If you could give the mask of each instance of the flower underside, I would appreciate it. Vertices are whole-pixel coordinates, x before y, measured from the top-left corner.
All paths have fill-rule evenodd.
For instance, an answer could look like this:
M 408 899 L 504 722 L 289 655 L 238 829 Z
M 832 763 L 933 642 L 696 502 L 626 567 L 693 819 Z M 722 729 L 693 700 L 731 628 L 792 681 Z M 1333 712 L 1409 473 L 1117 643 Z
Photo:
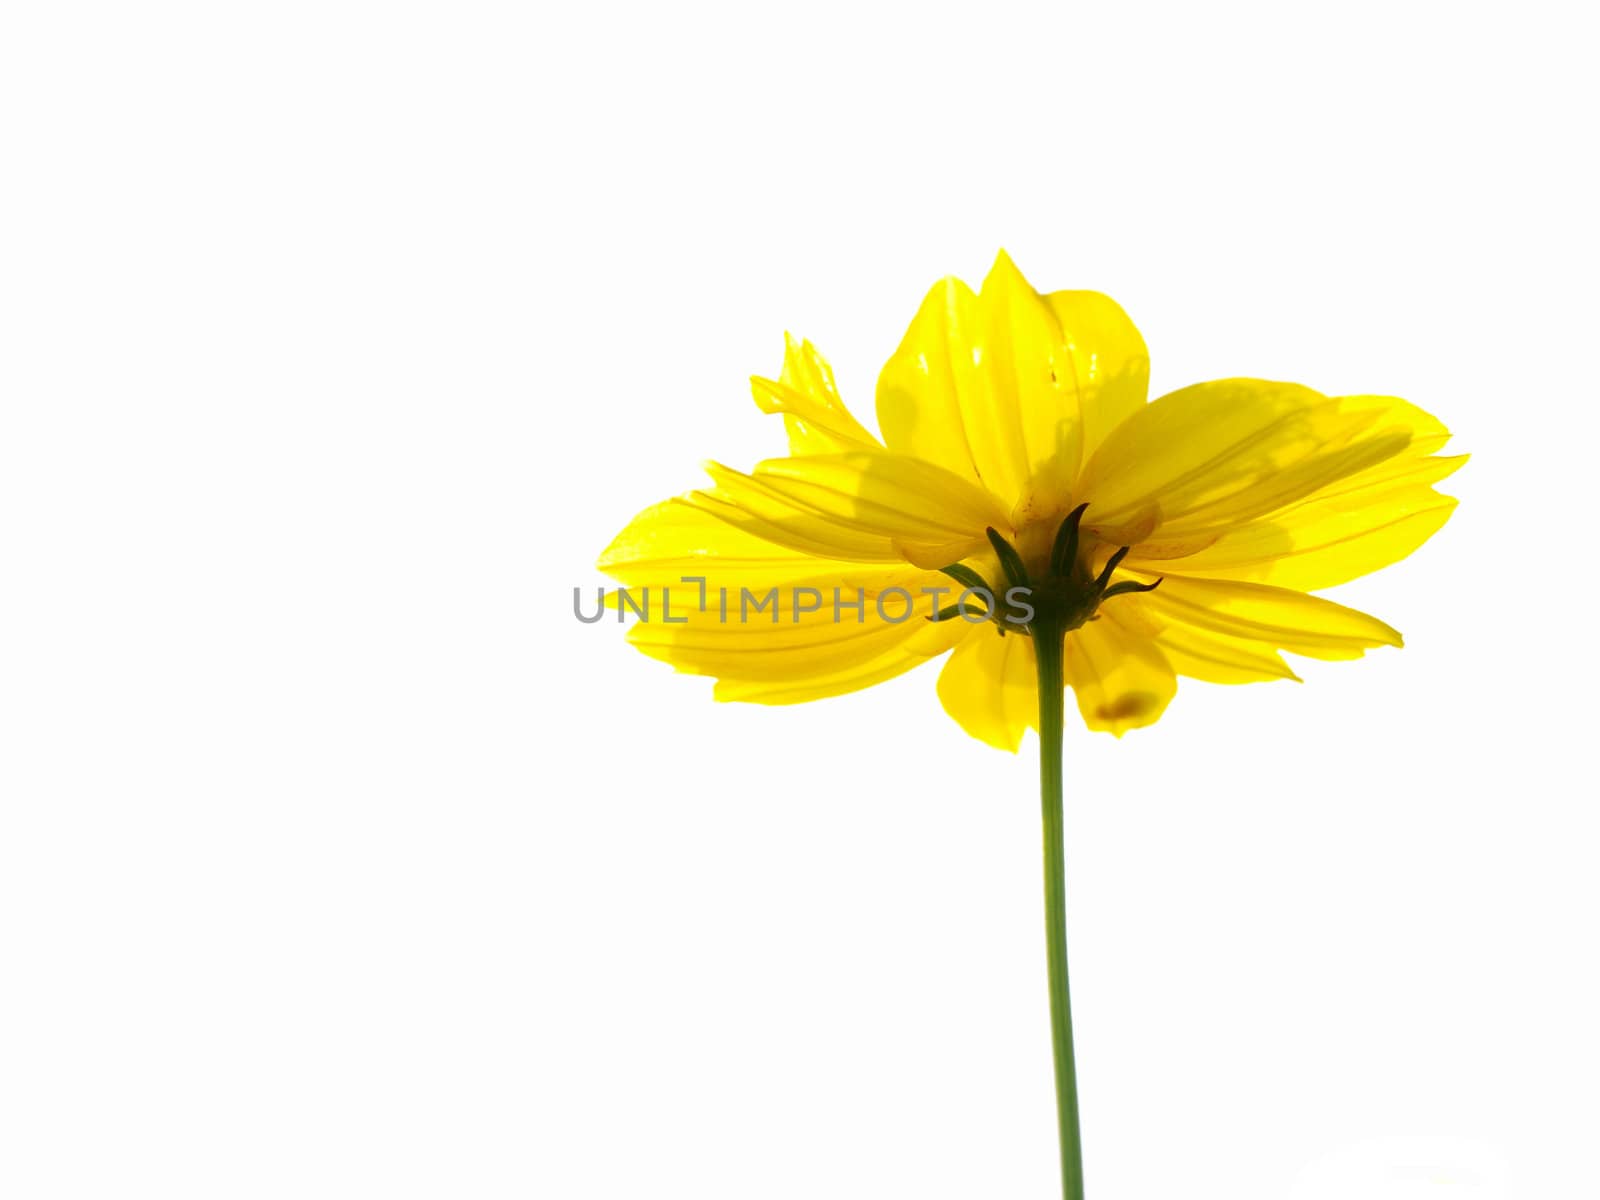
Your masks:
M 1345 660 L 1402 639 L 1377 619 L 1311 594 L 1401 560 L 1444 524 L 1455 502 L 1432 488 L 1466 459 L 1437 456 L 1449 434 L 1435 418 L 1403 400 L 1379 396 L 1329 397 L 1294 384 L 1240 378 L 1195 385 L 1147 402 L 1148 358 L 1140 333 L 1111 299 L 1093 292 L 1036 293 L 1002 252 L 979 293 L 952 279 L 934 286 L 877 383 L 878 437 L 847 411 L 827 365 L 808 343 L 789 342 L 780 378 L 753 380 L 757 405 L 785 422 L 790 453 L 744 472 L 708 463 L 712 486 L 646 509 L 607 547 L 599 566 L 627 586 L 665 592 L 684 623 L 637 622 L 628 635 L 638 648 L 687 672 L 716 676 L 716 698 L 782 705 L 857 691 L 949 652 L 937 689 L 945 709 L 975 737 L 1014 751 L 1039 710 L 1030 633 L 1042 623 L 1066 631 L 1065 676 L 1088 726 L 1118 734 L 1158 719 L 1182 675 L 1220 684 L 1296 678 L 1281 653 Z M 842 620 L 832 604 L 774 621 L 730 619 L 704 595 L 775 588 L 863 598 Z M 916 621 L 876 603 L 890 592 L 912 596 Z M 945 598 L 963 590 L 988 598 L 950 605 Z
M 1145 583 L 1126 580 L 1113 585 L 1109 582 L 1116 568 L 1132 549 L 1128 546 L 1118 547 L 1095 577 L 1078 557 L 1081 521 L 1088 504 L 1079 504 L 1062 523 L 1053 542 L 1046 569 L 1036 576 L 1013 546 L 992 526 L 984 530 L 1004 575 L 1004 587 L 995 586 L 966 564 L 954 563 L 941 570 L 965 588 L 961 600 L 927 618 L 935 622 L 968 615 L 967 594 L 983 596 L 984 614 L 995 622 L 1002 637 L 1008 630 L 1032 636 L 1036 632 L 1067 633 L 1096 618 L 1099 603 L 1121 594 L 1153 591 L 1161 580 Z

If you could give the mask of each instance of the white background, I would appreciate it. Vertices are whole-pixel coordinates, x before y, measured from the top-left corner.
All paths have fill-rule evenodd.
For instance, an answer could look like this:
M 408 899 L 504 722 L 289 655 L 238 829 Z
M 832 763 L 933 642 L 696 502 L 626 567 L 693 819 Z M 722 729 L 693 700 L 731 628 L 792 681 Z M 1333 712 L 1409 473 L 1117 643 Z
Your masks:
M 699 484 L 703 457 L 745 466 L 783 446 L 744 380 L 778 370 L 785 328 L 818 342 L 859 414 L 925 288 L 946 272 L 977 281 L 1002 244 L 1041 288 L 1091 287 L 1118 297 L 1149 339 L 1157 391 L 1234 373 L 1403 395 L 1444 416 L 1475 460 L 1446 487 L 1463 501 L 1451 524 L 1413 560 L 1342 590 L 1409 638 L 1356 664 L 1303 664 L 1306 685 L 1185 686 L 1160 726 L 1121 740 L 1068 729 L 1069 922 L 1092 1199 L 1600 1196 L 1593 722 L 1594 76 L 1577 4 L 964 6 L 13 5 L 0 27 L 0 1196 L 18 1197 L 1050 1198 L 1055 1181 L 1033 742 L 1014 759 L 969 740 L 938 710 L 931 668 L 857 696 L 789 710 L 729 706 L 570 612 L 598 551 L 637 508 Z

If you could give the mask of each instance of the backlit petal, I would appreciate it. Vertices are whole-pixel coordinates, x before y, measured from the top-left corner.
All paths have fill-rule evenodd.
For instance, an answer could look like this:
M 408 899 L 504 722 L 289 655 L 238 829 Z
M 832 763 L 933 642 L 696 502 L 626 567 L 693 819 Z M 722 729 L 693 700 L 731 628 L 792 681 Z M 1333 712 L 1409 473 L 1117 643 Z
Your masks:
M 847 668 L 798 680 L 765 678 L 757 679 L 727 678 L 718 680 L 713 693 L 716 700 L 779 705 L 802 703 L 849 693 L 884 682 L 928 662 L 970 635 L 966 626 L 958 621 L 925 626 L 892 649 Z
M 1063 292 L 1041 297 L 1002 251 L 978 295 L 953 278 L 934 286 L 878 383 L 878 417 L 889 448 L 928 459 L 987 488 L 1011 505 L 1018 521 L 1048 511 L 1069 495 L 1085 454 L 1145 401 L 1149 364 L 1142 337 L 1112 300 L 1093 292 Z
M 959 279 L 946 278 L 929 290 L 900 345 L 881 372 L 877 387 L 877 418 L 885 444 L 890 450 L 937 464 L 973 483 L 984 483 L 968 439 L 966 423 L 979 404 L 977 296 Z
M 710 588 L 719 586 L 716 576 L 752 585 L 779 582 L 808 574 L 833 576 L 849 584 L 876 578 L 881 569 L 850 561 L 821 558 L 761 538 L 681 499 L 670 499 L 641 511 L 612 541 L 597 561 L 598 568 L 626 585 L 637 587 L 679 584 L 685 576 L 711 577 Z
M 1383 645 L 1402 646 L 1401 634 L 1374 617 L 1328 600 L 1284 588 L 1251 583 L 1203 579 L 1166 574 L 1157 590 L 1110 601 L 1145 609 L 1159 619 L 1205 632 L 1257 643 L 1313 658 L 1332 660 L 1360 658 L 1366 649 Z
M 792 454 L 823 454 L 879 447 L 878 441 L 853 418 L 838 393 L 830 366 L 809 342 L 799 342 L 788 336 L 782 373 L 777 381 L 755 376 L 751 381 L 755 403 L 766 413 L 782 413 Z
M 1199 552 L 1165 562 L 1140 555 L 1127 560 L 1129 567 L 1143 569 L 1177 569 L 1189 575 L 1258 582 L 1311 591 L 1339 585 L 1405 558 L 1442 527 L 1456 506 L 1456 501 L 1425 486 L 1399 485 L 1312 501 L 1267 520 L 1252 522 L 1228 532 Z
M 673 664 L 680 671 L 750 684 L 811 685 L 888 660 L 937 654 L 953 644 L 952 631 L 926 620 L 937 608 L 926 587 L 949 588 L 949 581 L 934 574 L 903 568 L 883 572 L 858 591 L 824 576 L 806 576 L 774 584 L 750 585 L 722 572 L 716 576 L 728 582 L 707 592 L 702 610 L 698 587 L 678 587 L 667 590 L 674 622 L 661 619 L 661 592 L 656 593 L 656 618 L 632 625 L 628 640 L 645 653 Z
M 612 592 L 607 605 L 635 615 L 628 639 L 643 652 L 685 672 L 718 677 L 717 697 L 766 703 L 792 703 L 853 690 L 896 675 L 950 648 L 969 627 L 963 621 L 931 623 L 925 618 L 950 601 L 954 584 L 945 576 L 900 564 L 881 566 L 820 559 L 775 546 L 681 501 L 670 501 L 641 512 L 601 555 L 601 568 L 630 584 L 627 602 Z
M 973 627 L 951 656 L 940 673 L 937 690 L 944 709 L 970 735 L 994 747 L 1016 752 L 1026 729 L 1037 728 L 1038 712 L 1037 670 L 1030 637 L 1017 634 L 1003 636 L 991 622 Z
M 719 486 L 713 489 L 699 490 L 681 498 L 683 502 L 753 537 L 808 556 L 862 563 L 890 563 L 902 561 L 904 557 L 889 537 L 857 531 L 798 506 L 750 477 L 719 467 L 707 466 Z
M 977 403 L 969 408 L 968 438 L 985 479 L 993 479 L 992 490 L 1015 503 L 1031 500 L 1043 510 L 1065 502 L 1080 466 L 1081 418 L 1070 352 L 1053 308 L 1035 291 L 1005 253 L 1001 252 L 984 283 L 977 302 L 980 335 Z
M 1273 500 L 1302 490 L 1308 475 L 1289 472 L 1243 493 L 1255 506 L 1246 512 L 1236 505 L 1229 522 L 1204 528 L 1192 518 L 1170 525 L 1134 548 L 1128 566 L 1210 577 L 1258 581 L 1310 591 L 1338 585 L 1405 558 L 1446 522 L 1456 502 L 1431 488 L 1463 464 L 1466 456 L 1431 457 L 1450 437 L 1440 422 L 1414 405 L 1392 397 L 1358 396 L 1339 398 L 1340 412 L 1371 421 L 1344 447 L 1334 446 L 1306 461 L 1319 470 L 1350 464 L 1368 448 L 1399 438 L 1405 443 L 1398 452 L 1346 474 L 1338 470 L 1323 484 L 1260 515 L 1255 511 Z
M 1065 672 L 1068 685 L 1073 689 L 1081 715 L 1090 729 L 1109 732 L 1119 737 L 1128 730 L 1154 724 L 1173 697 L 1177 688 L 1174 671 L 1153 640 L 1103 618 L 1091 621 L 1066 636 Z
M 932 566 L 948 564 L 983 547 L 985 527 L 1006 525 L 1004 510 L 981 489 L 935 465 L 904 456 L 876 451 L 769 460 L 748 475 L 713 463 L 706 466 L 718 486 L 710 493 L 695 493 L 689 500 L 762 538 L 803 551 L 854 561 L 891 561 L 905 559 Z
M 1218 684 L 1233 684 L 1298 678 L 1274 648 L 1263 643 L 1231 637 L 1152 616 L 1143 605 L 1143 595 L 1117 597 L 1102 609 L 1100 616 L 1132 634 L 1153 638 L 1167 661 L 1176 674 Z
M 1044 296 L 1059 324 L 1066 353 L 1058 370 L 1070 375 L 1076 391 L 1083 426 L 1081 438 L 1083 460 L 1087 461 L 1111 430 L 1143 407 L 1148 400 L 1149 358 L 1144 340 L 1121 306 L 1109 297 L 1093 291 L 1059 291 Z
M 1084 472 L 1079 491 L 1091 503 L 1084 525 L 1106 540 L 1120 542 L 1212 534 L 1292 504 L 1333 483 L 1402 453 L 1414 437 L 1404 426 L 1385 422 L 1383 412 L 1363 403 L 1326 397 L 1301 386 L 1243 378 L 1199 385 L 1163 396 L 1133 415 L 1110 434 Z

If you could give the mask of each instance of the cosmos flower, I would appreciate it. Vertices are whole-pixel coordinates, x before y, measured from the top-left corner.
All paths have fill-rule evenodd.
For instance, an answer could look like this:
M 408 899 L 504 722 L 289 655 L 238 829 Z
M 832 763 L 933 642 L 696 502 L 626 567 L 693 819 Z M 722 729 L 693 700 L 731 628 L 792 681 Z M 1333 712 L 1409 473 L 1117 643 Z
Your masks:
M 1089 728 L 1118 734 L 1157 721 L 1175 694 L 1178 675 L 1224 684 L 1295 678 L 1281 654 L 1346 660 L 1402 638 L 1377 618 L 1310 594 L 1401 560 L 1443 525 L 1455 503 L 1432 488 L 1465 460 L 1437 455 L 1449 436 L 1438 420 L 1403 400 L 1379 396 L 1328 397 L 1301 385 L 1240 378 L 1199 384 L 1147 401 L 1149 359 L 1141 336 L 1117 304 L 1097 292 L 1036 293 L 1003 252 L 977 293 L 953 278 L 934 286 L 878 380 L 876 437 L 845 408 L 827 365 L 809 344 L 790 341 L 780 378 L 754 380 L 756 404 L 785 422 L 790 454 L 744 472 L 709 463 L 712 486 L 641 512 L 601 555 L 600 566 L 626 584 L 660 592 L 667 606 L 629 631 L 637 647 L 686 671 L 715 676 L 717 698 L 781 705 L 837 695 L 889 679 L 948 651 L 937 689 L 945 709 L 974 737 L 1014 751 L 1029 725 L 1039 730 L 1047 954 L 1063 1200 L 1084 1200 L 1084 1181 L 1066 947 L 1062 736 L 1067 686 Z
M 1456 502 L 1432 488 L 1466 459 L 1437 456 L 1449 436 L 1439 421 L 1405 400 L 1381 396 L 1330 397 L 1296 384 L 1241 378 L 1197 384 L 1147 401 L 1149 359 L 1142 336 L 1114 300 L 1092 291 L 1036 292 L 1002 251 L 978 293 L 954 278 L 934 285 L 877 381 L 877 436 L 847 410 L 827 364 L 809 343 L 789 341 L 780 377 L 753 380 L 756 405 L 784 421 L 790 452 L 745 472 L 708 463 L 711 486 L 645 509 L 608 546 L 598 565 L 625 585 L 666 593 L 675 621 L 638 621 L 628 635 L 637 648 L 686 672 L 714 676 L 716 699 L 787 705 L 867 688 L 948 653 L 936 687 L 945 710 L 971 735 L 1011 751 L 1040 717 L 1036 629 L 1020 618 L 1041 605 L 1064 636 L 1063 674 L 1087 726 L 1116 734 L 1157 721 L 1174 696 L 1179 675 L 1222 685 L 1297 678 L 1282 654 L 1346 660 L 1402 639 L 1383 621 L 1312 594 L 1403 559 L 1443 525 Z M 737 597 L 776 590 L 778 606 L 741 620 Z M 1026 607 L 1004 598 L 1017 585 Z M 949 607 L 970 586 L 962 612 Z

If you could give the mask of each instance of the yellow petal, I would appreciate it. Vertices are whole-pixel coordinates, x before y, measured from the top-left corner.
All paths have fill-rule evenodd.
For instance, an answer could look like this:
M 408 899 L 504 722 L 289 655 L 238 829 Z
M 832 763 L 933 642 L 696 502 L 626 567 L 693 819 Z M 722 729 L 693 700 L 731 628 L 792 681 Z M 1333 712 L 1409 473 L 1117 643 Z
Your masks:
M 1080 467 L 1082 424 L 1071 354 L 1054 311 L 1026 280 L 1003 250 L 986 278 L 978 298 L 980 384 L 967 421 L 968 439 L 981 472 L 996 493 L 1018 504 L 1032 500 L 1042 511 L 1061 506 L 1069 494 Z
M 878 385 L 878 413 L 885 443 L 893 450 L 927 459 L 987 488 L 1011 507 L 1017 521 L 1052 510 L 1069 496 L 1084 454 L 1145 401 L 1149 359 L 1137 330 L 1113 301 L 1091 292 L 1066 292 L 1040 297 L 1002 251 L 977 296 L 959 280 L 945 280 L 930 291 L 899 348 L 884 369 Z
M 697 493 L 691 500 L 759 536 L 801 550 L 854 561 L 888 561 L 900 558 L 943 565 L 957 560 L 985 545 L 985 527 L 1007 528 L 1004 511 L 983 490 L 930 463 L 880 451 L 769 460 L 747 475 L 713 463 L 706 466 L 718 486 L 713 494 Z M 722 508 L 705 504 L 712 499 L 723 502 Z
M 1161 652 L 1176 674 L 1218 684 L 1233 684 L 1298 678 L 1275 649 L 1261 643 L 1234 638 L 1169 621 L 1149 618 L 1142 594 L 1115 598 L 1101 610 L 1101 619 L 1113 622 L 1127 633 L 1153 638 Z
M 937 610 L 937 600 L 925 588 L 943 589 L 948 602 L 950 581 L 936 574 L 894 567 L 853 586 L 841 585 L 829 576 L 801 576 L 777 583 L 750 584 L 729 573 L 717 572 L 703 596 L 697 586 L 657 589 L 653 618 L 633 624 L 628 640 L 646 654 L 671 663 L 680 671 L 756 685 L 814 685 L 872 664 L 941 652 L 952 643 L 944 621 L 936 627 L 926 619 Z M 665 594 L 670 610 L 660 608 Z
M 818 558 L 772 544 L 682 501 L 667 501 L 637 515 L 601 556 L 600 567 L 629 585 L 629 600 L 610 593 L 607 605 L 638 615 L 628 639 L 640 650 L 685 672 L 719 677 L 718 698 L 784 704 L 849 691 L 896 675 L 951 647 L 971 626 L 961 621 L 931 623 L 925 618 L 952 601 L 955 585 L 945 576 L 899 564 L 884 566 Z
M 1127 566 L 1136 569 L 1176 569 L 1189 576 L 1262 582 L 1309 592 L 1342 584 L 1405 558 L 1443 526 L 1457 503 L 1426 486 L 1400 485 L 1314 500 L 1267 520 L 1249 523 L 1223 535 L 1199 552 L 1165 561 L 1141 554 L 1129 558 Z
M 1363 395 L 1336 398 L 1337 417 L 1326 422 L 1324 445 L 1277 473 L 1239 490 L 1233 495 L 1193 511 L 1168 527 L 1179 533 L 1204 530 L 1233 532 L 1241 523 L 1264 517 L 1276 521 L 1309 505 L 1363 492 L 1362 505 L 1372 508 L 1371 495 L 1382 485 L 1434 482 L 1447 476 L 1465 460 L 1427 459 L 1450 438 L 1439 421 L 1416 406 L 1394 397 Z M 1376 515 L 1382 515 L 1388 500 L 1379 503 Z M 1348 510 L 1351 503 L 1342 500 L 1339 507 Z
M 1404 431 L 1383 427 L 1377 412 L 1341 407 L 1341 402 L 1297 385 L 1236 378 L 1198 385 L 1158 398 L 1118 426 L 1102 444 L 1079 481 L 1079 493 L 1091 504 L 1084 525 L 1113 543 L 1138 526 L 1143 538 L 1184 533 L 1250 519 L 1295 501 L 1340 478 L 1401 452 L 1410 440 Z
M 1429 457 L 1450 438 L 1443 424 L 1417 406 L 1390 396 L 1338 397 L 1333 414 L 1322 421 L 1323 446 L 1277 472 L 1269 474 L 1214 503 L 1162 521 L 1160 530 L 1136 546 L 1127 564 L 1132 569 L 1171 570 L 1180 574 L 1263 582 L 1305 590 L 1335 586 L 1404 558 L 1443 525 L 1455 503 L 1430 488 L 1465 463 L 1465 457 Z M 1337 426 L 1350 421 L 1342 439 Z
M 1204 632 L 1257 643 L 1313 658 L 1332 660 L 1359 658 L 1369 647 L 1404 644 L 1399 633 L 1376 618 L 1328 600 L 1284 588 L 1251 583 L 1204 579 L 1167 574 L 1156 591 L 1112 599 L 1111 604 L 1132 603 L 1162 620 Z
M 1069 634 L 1066 641 L 1065 668 L 1067 683 L 1074 691 L 1081 714 L 1089 729 L 1109 732 L 1120 738 L 1127 730 L 1154 724 L 1176 693 L 1175 672 L 1154 641 L 1101 616 Z
M 1301 502 L 1282 511 L 1292 511 L 1303 505 L 1353 497 L 1352 503 L 1364 506 L 1381 490 L 1404 485 L 1432 485 L 1450 476 L 1470 459 L 1468 455 L 1444 456 L 1418 456 L 1415 443 L 1398 456 L 1319 490 Z
M 1382 433 L 1371 436 L 1361 436 L 1341 445 L 1330 436 L 1324 446 L 1226 495 L 1198 505 L 1186 513 L 1163 521 L 1160 530 L 1166 536 L 1182 536 L 1205 532 L 1220 532 L 1279 511 L 1329 486 L 1397 455 L 1406 448 L 1404 434 Z
M 764 412 L 783 414 L 792 454 L 812 454 L 880 447 L 876 439 L 852 416 L 838 394 L 830 366 L 809 342 L 799 342 L 786 334 L 786 349 L 782 373 L 777 381 L 754 376 L 751 381 L 755 402 Z
M 1060 291 L 1045 296 L 1059 324 L 1066 353 L 1057 369 L 1070 376 L 1077 395 L 1082 422 L 1082 455 L 1086 461 L 1115 427 L 1141 409 L 1148 399 L 1149 357 L 1144 340 L 1121 306 L 1109 297 L 1093 291 Z
M 1441 421 L 1418 406 L 1397 397 L 1374 395 L 1356 395 L 1340 397 L 1343 409 L 1350 412 L 1365 411 L 1377 413 L 1381 427 L 1404 430 L 1410 437 L 1409 453 L 1418 456 L 1435 454 L 1450 439 L 1450 433 Z
M 979 402 L 977 297 L 963 281 L 947 277 L 929 290 L 900 345 L 881 372 L 877 386 L 877 416 L 884 443 L 890 450 L 937 464 L 974 484 L 984 482 L 968 441 L 966 421 Z
M 873 686 L 920 666 L 970 636 L 972 627 L 959 620 L 924 624 L 899 644 L 873 657 L 834 671 L 801 679 L 758 679 L 726 678 L 718 680 L 713 693 L 716 700 L 779 705 L 787 705 L 832 697 Z
M 682 498 L 682 502 L 752 537 L 804 555 L 862 563 L 889 563 L 902 561 L 904 557 L 892 540 L 881 535 L 856 531 L 793 504 L 790 500 L 763 487 L 759 481 L 711 464 L 708 469 L 719 484 L 714 490 L 698 490 Z
M 968 734 L 994 747 L 1016 752 L 1026 729 L 1037 728 L 1038 702 L 1036 667 L 1031 638 L 1016 634 L 1002 636 L 992 622 L 973 627 L 946 663 L 938 679 L 937 692 L 944 709 Z
M 779 582 L 808 574 L 831 574 L 843 583 L 865 582 L 882 568 L 815 556 L 765 540 L 681 499 L 673 499 L 651 506 L 635 516 L 602 553 L 597 564 L 602 571 L 625 584 L 637 587 L 679 584 L 685 576 L 714 576 L 751 585 Z M 709 585 L 714 590 L 719 584 L 714 577 Z
M 915 533 L 919 528 L 960 537 L 982 536 L 986 527 L 1006 528 L 1007 513 L 994 496 L 942 468 L 918 459 L 892 453 L 855 453 L 769 460 L 756 467 L 757 476 L 822 510 L 893 536 Z

